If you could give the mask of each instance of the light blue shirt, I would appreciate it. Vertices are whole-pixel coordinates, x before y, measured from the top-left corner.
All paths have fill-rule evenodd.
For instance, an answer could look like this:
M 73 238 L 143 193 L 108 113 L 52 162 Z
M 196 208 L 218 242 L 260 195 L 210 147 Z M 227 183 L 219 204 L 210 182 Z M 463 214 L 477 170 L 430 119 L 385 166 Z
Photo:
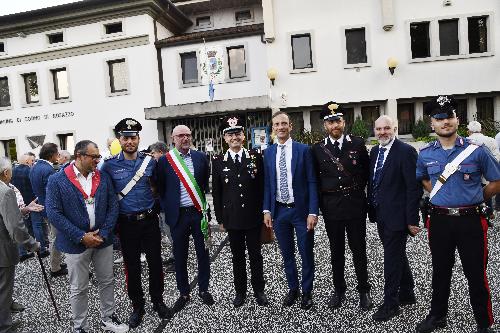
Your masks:
M 180 206 L 183 207 L 187 207 L 194 206 L 194 204 L 192 200 L 182 182 L 180 182 Z M 191 174 L 194 176 L 194 168 L 191 156 L 190 151 L 185 155 L 180 152 L 179 152 Z
M 495 181 L 500 180 L 500 165 L 491 154 L 485 146 L 480 146 L 460 164 L 458 170 L 449 177 L 447 181 L 435 195 L 430 202 L 434 205 L 453 208 L 475 205 L 483 202 L 483 191 L 481 183 L 481 174 L 487 181 Z M 458 137 L 453 148 L 447 150 L 443 149 L 439 141 L 431 143 L 420 151 L 417 162 L 416 176 L 418 180 L 426 179 L 430 178 L 433 188 L 439 176 L 443 173 L 446 164 L 451 162 L 470 144 L 468 139 Z

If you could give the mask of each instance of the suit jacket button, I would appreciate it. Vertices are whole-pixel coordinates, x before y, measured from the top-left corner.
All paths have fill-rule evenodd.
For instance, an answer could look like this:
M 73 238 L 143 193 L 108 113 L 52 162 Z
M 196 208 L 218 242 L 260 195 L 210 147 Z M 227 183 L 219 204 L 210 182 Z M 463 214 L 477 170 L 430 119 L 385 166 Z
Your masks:
M 238 174 L 237 177 L 240 177 L 240 174 Z
M 242 208 L 243 207 L 246 205 L 242 204 Z
M 242 184 L 239 184 L 239 187 L 242 187 Z
M 240 194 L 241 197 L 243 197 L 243 194 Z

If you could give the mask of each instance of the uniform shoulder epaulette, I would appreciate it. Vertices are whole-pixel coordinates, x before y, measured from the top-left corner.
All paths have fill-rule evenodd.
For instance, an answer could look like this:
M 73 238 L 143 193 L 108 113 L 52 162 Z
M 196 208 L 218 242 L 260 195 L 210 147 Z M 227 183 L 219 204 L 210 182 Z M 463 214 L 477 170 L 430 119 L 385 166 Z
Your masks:
M 434 146 L 435 142 L 436 144 L 436 141 L 433 141 L 426 143 L 424 146 L 420 147 L 419 151 L 422 151 L 431 147 Z
M 108 156 L 104 158 L 104 162 L 105 161 L 116 158 L 118 157 L 119 153 L 117 154 Z

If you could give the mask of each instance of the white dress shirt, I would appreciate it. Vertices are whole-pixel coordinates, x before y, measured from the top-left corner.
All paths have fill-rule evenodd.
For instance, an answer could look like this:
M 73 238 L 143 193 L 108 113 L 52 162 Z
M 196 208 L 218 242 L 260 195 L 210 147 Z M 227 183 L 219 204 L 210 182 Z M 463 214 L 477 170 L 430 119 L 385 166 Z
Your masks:
M 239 161 L 241 164 L 243 152 L 243 148 L 241 148 L 238 153 L 235 153 L 233 150 L 229 149 L 228 150 L 231 157 L 233 161 L 234 163 L 235 161 L 235 156 L 238 155 Z
M 281 200 L 280 181 L 280 171 L 279 164 L 281 152 L 281 145 L 279 142 L 278 144 L 276 156 L 276 175 L 277 187 L 276 200 L 283 203 L 293 203 L 294 201 L 292 182 L 291 162 L 292 160 L 292 139 L 290 138 L 284 143 L 285 147 L 285 154 L 287 174 L 287 178 L 289 197 L 288 201 Z
M 385 148 L 383 164 L 384 165 L 390 150 L 395 140 L 395 138 L 393 138 L 391 142 L 385 146 L 379 145 L 379 155 L 380 153 L 380 148 Z M 374 169 L 374 174 L 377 169 L 378 159 L 378 154 L 377 157 Z
M 88 174 L 87 178 L 78 170 L 74 164 L 73 163 L 73 168 L 76 175 L 77 179 L 81 185 L 82 188 L 89 198 L 92 190 L 92 178 L 94 174 L 94 172 Z M 89 216 L 90 224 L 90 229 L 92 230 L 95 226 L 95 209 L 94 202 L 93 202 L 89 204 L 86 200 L 85 202 L 87 211 Z
M 327 142 L 328 138 L 333 146 L 336 140 L 339 144 L 338 148 L 339 148 L 340 151 L 342 148 L 343 143 L 344 139 L 344 135 L 342 133 L 342 136 L 338 139 L 337 140 L 329 136 L 326 138 L 325 139 L 325 145 L 326 145 L 328 141 Z

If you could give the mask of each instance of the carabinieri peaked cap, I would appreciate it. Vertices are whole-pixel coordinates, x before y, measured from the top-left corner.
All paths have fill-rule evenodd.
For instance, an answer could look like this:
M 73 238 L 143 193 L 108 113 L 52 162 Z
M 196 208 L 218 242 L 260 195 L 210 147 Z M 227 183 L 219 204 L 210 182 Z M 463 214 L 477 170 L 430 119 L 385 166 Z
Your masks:
M 332 120 L 337 120 L 344 116 L 344 111 L 341 105 L 337 103 L 331 101 L 323 105 L 322 110 L 320 114 L 320 118 L 325 121 Z
M 240 116 L 236 115 L 231 115 L 225 116 L 220 127 L 220 131 L 224 134 L 229 133 L 237 133 L 244 130 L 244 121 Z
M 439 95 L 427 103 L 424 110 L 425 114 L 436 119 L 444 119 L 451 118 L 455 116 L 457 107 L 457 103 L 453 96 L 449 95 Z
M 114 130 L 122 136 L 127 137 L 133 136 L 137 136 L 142 129 L 142 125 L 136 120 L 131 118 L 125 118 L 118 122 Z

